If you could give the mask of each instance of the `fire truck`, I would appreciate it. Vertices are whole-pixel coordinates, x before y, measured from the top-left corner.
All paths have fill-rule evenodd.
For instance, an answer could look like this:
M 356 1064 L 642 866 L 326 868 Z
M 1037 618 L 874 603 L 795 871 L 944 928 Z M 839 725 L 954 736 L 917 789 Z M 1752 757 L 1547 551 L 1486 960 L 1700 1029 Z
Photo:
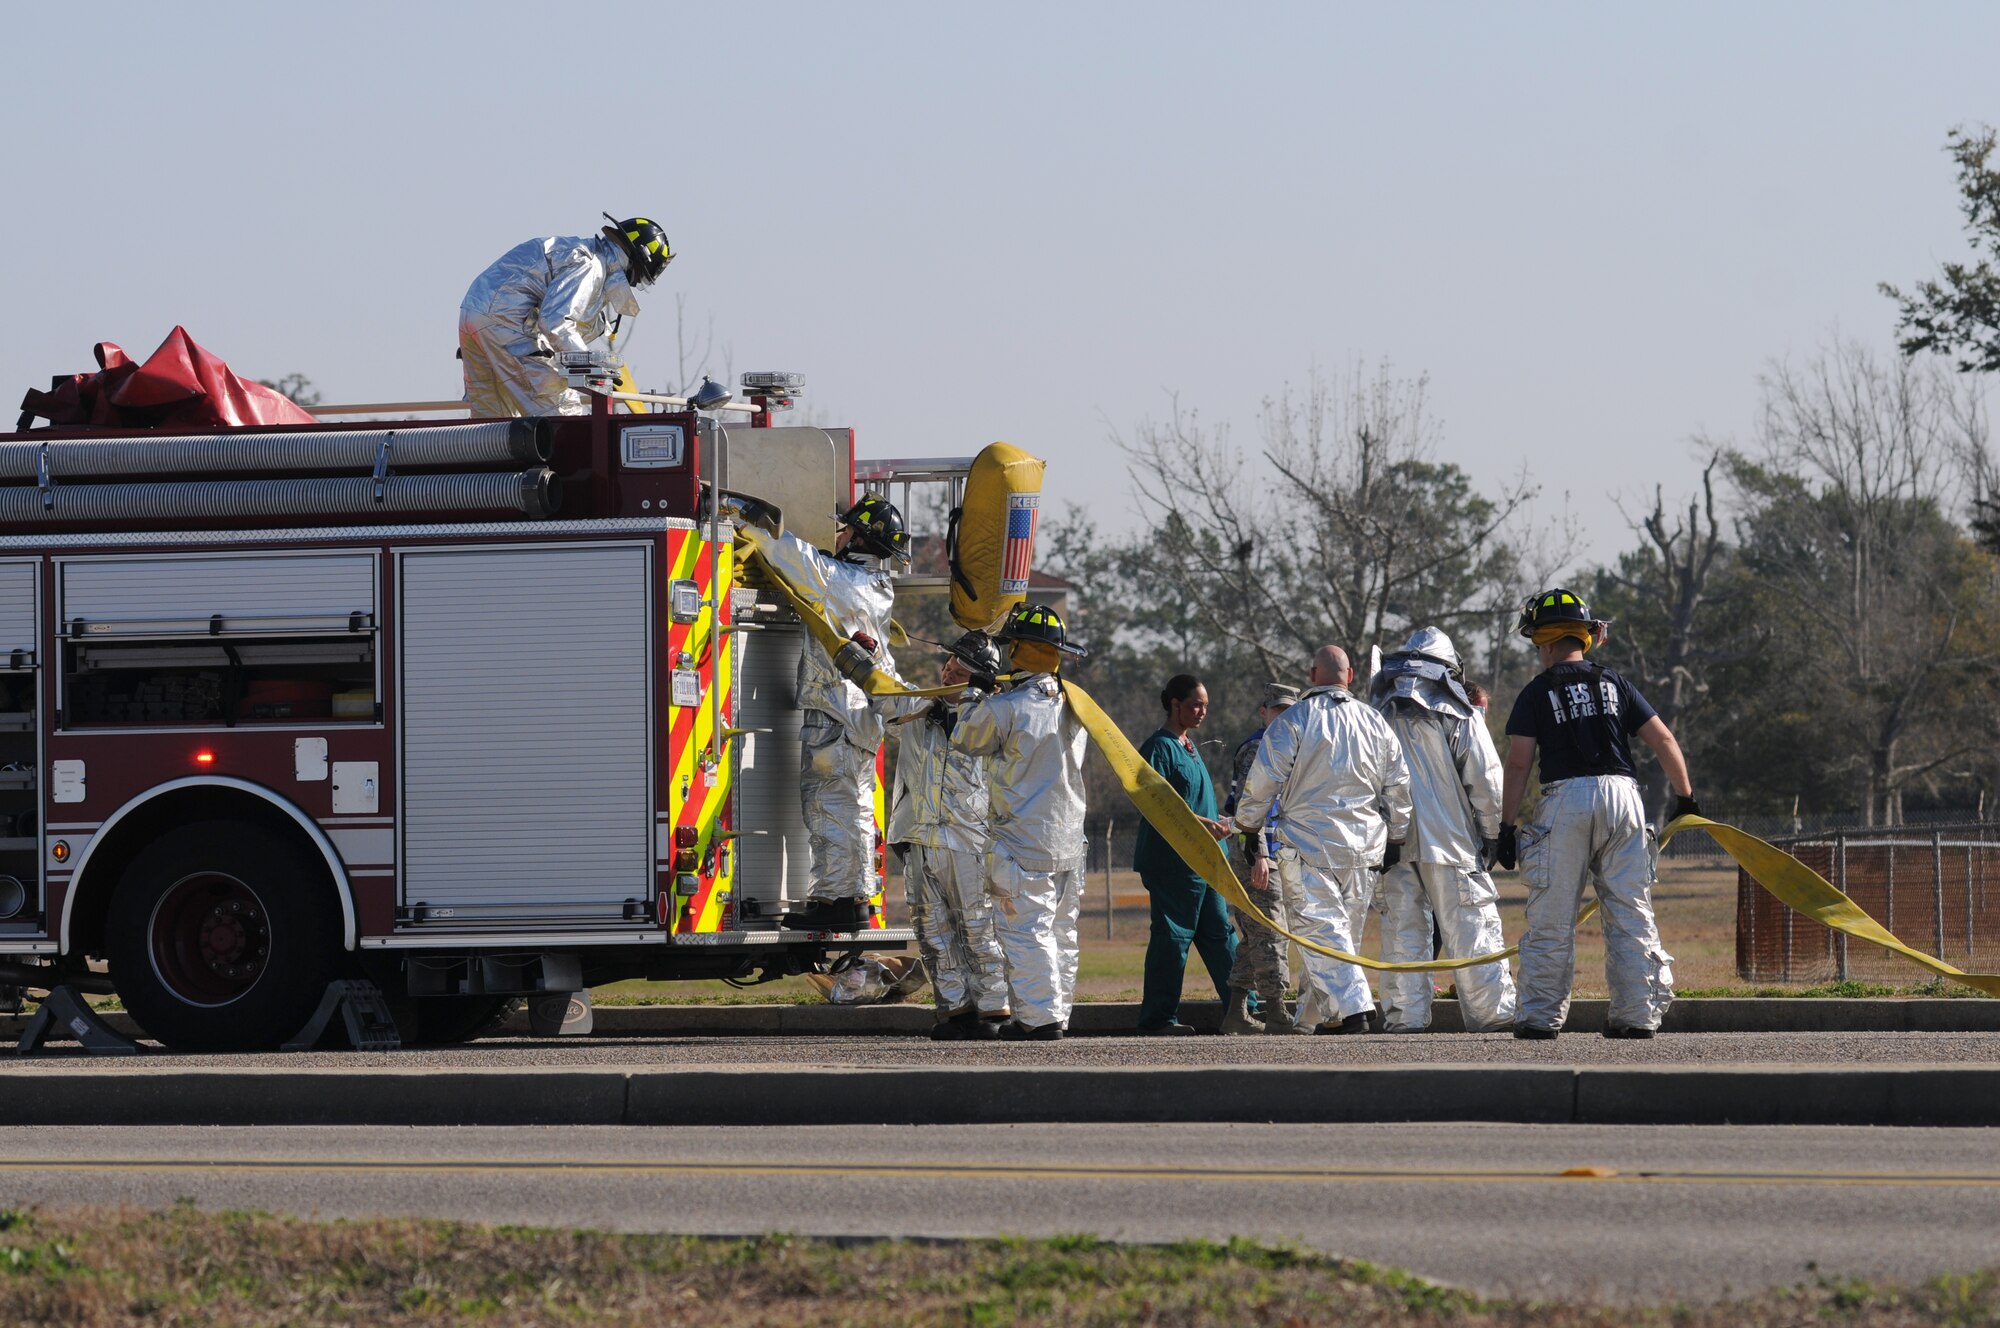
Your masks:
M 879 886 L 867 928 L 805 933 L 783 925 L 803 897 L 810 851 L 800 809 L 796 669 L 805 633 L 775 593 L 739 584 L 721 494 L 750 493 L 782 509 L 793 532 L 830 546 L 835 514 L 858 496 L 853 430 L 776 424 L 798 382 L 792 375 L 746 375 L 746 403 L 712 383 L 692 400 L 627 391 L 585 367 L 588 416 L 442 421 L 420 414 L 451 403 L 326 409 L 341 422 L 185 432 L 44 428 L 0 435 L 0 976 L 5 989 L 113 989 L 145 1033 L 179 1050 L 241 1050 L 280 1046 L 312 1016 L 330 983 L 367 977 L 383 992 L 404 1042 L 473 1037 L 518 997 L 578 992 L 621 979 L 757 981 L 821 969 L 863 949 L 902 948 L 911 933 L 884 927 Z M 863 487 L 959 482 L 965 460 L 859 463 Z

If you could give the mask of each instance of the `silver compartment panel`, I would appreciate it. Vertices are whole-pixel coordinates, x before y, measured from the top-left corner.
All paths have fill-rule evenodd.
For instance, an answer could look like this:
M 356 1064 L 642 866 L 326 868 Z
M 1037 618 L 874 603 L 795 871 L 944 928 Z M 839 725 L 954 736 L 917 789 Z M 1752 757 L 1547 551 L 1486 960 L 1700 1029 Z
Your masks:
M 735 824 L 746 831 L 737 842 L 738 862 L 733 892 L 739 901 L 756 900 L 763 914 L 778 912 L 777 904 L 804 899 L 809 881 L 810 851 L 800 800 L 801 714 L 796 702 L 798 661 L 806 640 L 803 627 L 794 623 L 739 634 L 735 641 L 736 725 L 755 732 L 746 769 L 743 738 L 732 744 L 737 763 Z
M 23 651 L 32 657 L 37 648 L 37 620 L 36 616 L 38 561 L 0 561 L 0 660 L 10 659 L 15 650 Z
M 432 922 L 459 927 L 483 918 L 516 923 L 527 917 L 594 919 L 629 929 L 619 910 L 628 898 L 650 903 L 654 886 L 652 758 L 651 556 L 657 544 L 575 545 L 402 552 L 399 563 L 402 903 L 427 905 Z
M 65 558 L 59 563 L 61 623 L 84 619 L 94 635 L 181 634 L 205 629 L 211 618 L 219 615 L 230 630 L 342 630 L 349 614 L 376 614 L 376 562 L 370 551 L 292 555 L 257 554 L 228 556 L 172 555 L 159 557 Z

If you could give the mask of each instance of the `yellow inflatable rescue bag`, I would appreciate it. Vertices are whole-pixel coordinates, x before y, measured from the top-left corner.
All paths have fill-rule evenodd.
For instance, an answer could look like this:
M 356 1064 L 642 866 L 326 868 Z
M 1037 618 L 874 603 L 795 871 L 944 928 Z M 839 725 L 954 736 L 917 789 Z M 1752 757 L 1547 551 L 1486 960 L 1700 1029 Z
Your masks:
M 950 604 L 953 619 L 965 630 L 996 631 L 1010 610 L 1026 598 L 1045 462 L 1010 444 L 996 441 L 977 455 L 967 478 L 962 506 L 952 512 L 947 542 L 951 577 Z

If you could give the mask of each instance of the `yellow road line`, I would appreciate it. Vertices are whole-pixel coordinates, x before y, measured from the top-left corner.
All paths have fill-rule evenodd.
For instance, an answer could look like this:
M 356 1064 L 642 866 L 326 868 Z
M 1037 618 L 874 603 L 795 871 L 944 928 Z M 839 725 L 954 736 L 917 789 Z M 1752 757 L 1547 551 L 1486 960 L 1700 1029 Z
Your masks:
M 1224 1183 L 1631 1184 L 2000 1188 L 2000 1174 L 1618 1171 L 1606 1168 L 1559 1171 L 1450 1171 L 1332 1169 L 1272 1170 L 1167 1167 L 959 1165 L 896 1163 L 659 1162 L 582 1159 L 539 1161 L 468 1159 L 452 1161 L 396 1161 L 320 1159 L 193 1159 L 114 1158 L 82 1161 L 0 1157 L 0 1174 L 117 1172 L 420 1175 L 576 1175 L 770 1178 L 1056 1180 Z

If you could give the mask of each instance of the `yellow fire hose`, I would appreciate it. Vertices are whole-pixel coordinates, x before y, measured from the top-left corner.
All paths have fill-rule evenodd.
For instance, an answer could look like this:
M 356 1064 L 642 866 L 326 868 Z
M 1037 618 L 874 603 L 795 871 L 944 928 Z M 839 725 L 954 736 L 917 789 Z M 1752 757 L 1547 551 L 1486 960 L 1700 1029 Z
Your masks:
M 1335 950 L 1300 937 L 1273 922 L 1252 902 L 1223 849 L 1168 782 L 1144 760 L 1113 721 L 1084 690 L 1065 679 L 1060 685 L 1072 713 L 1104 756 L 1135 807 L 1195 873 L 1214 887 L 1229 903 L 1305 949 L 1378 972 L 1420 972 L 1464 969 L 1516 957 L 1518 946 L 1479 956 L 1418 962 L 1391 962 Z M 1660 836 L 1662 846 L 1682 831 L 1699 830 L 1709 834 L 1760 886 L 1794 910 L 1831 929 L 1890 950 L 1935 973 L 1991 995 L 2000 996 L 2000 974 L 1970 974 L 1902 942 L 1813 869 L 1791 855 L 1735 827 L 1696 816 L 1682 816 L 1668 825 Z M 832 655 L 848 640 L 831 621 L 819 597 L 790 585 L 760 553 L 766 538 L 754 528 L 742 528 L 737 538 L 804 622 L 812 637 Z M 960 688 L 909 689 L 878 668 L 859 684 L 871 695 L 955 695 Z M 1578 914 L 1581 923 L 1598 909 L 1593 899 Z
M 1759 885 L 1795 911 L 1831 929 L 1885 948 L 1935 973 L 1991 995 L 2000 996 L 2000 974 L 1969 973 L 1902 942 L 1812 868 L 1782 850 L 1734 827 L 1696 816 L 1684 816 L 1667 825 L 1661 836 L 1662 845 L 1683 830 L 1700 830 L 1710 835 Z

